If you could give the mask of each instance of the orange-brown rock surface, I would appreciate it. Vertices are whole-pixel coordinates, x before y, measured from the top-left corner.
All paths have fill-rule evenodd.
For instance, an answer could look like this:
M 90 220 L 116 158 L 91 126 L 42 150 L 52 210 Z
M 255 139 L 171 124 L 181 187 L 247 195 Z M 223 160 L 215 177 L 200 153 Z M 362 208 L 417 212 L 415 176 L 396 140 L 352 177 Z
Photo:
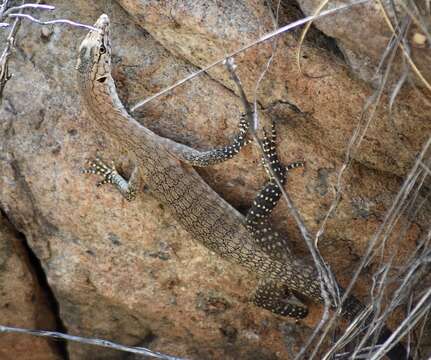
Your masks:
M 358 77 L 375 84 L 378 79 L 376 71 L 382 58 L 382 50 L 390 46 L 393 32 L 387 22 L 391 22 L 392 27 L 396 20 L 401 23 L 407 18 L 399 18 L 400 14 L 404 14 L 405 4 L 401 1 L 394 1 L 391 7 L 382 7 L 381 3 L 370 1 L 347 11 L 343 11 L 331 17 L 320 19 L 315 22 L 316 26 L 326 34 L 336 40 L 338 47 L 342 52 L 349 66 Z M 419 72 L 430 82 L 431 76 L 431 69 L 429 65 L 431 58 L 429 47 L 424 37 L 424 30 L 416 18 L 408 28 L 406 37 L 409 45 L 408 51 Z M 321 3 L 317 0 L 299 0 L 298 3 L 306 15 L 312 15 Z M 392 79 L 399 79 L 401 71 L 406 70 L 402 66 L 404 58 L 399 52 L 393 61 L 391 75 Z M 425 3 L 418 2 L 415 6 L 423 22 L 428 24 L 431 19 L 431 14 L 425 8 Z M 331 2 L 331 7 L 335 7 L 349 3 L 345 1 Z
M 12 228 L 6 219 L 0 213 L 0 324 L 6 326 L 12 326 L 24 328 L 52 330 L 56 328 L 55 316 L 46 295 L 46 291 L 40 283 L 22 238 Z M 46 339 L 2 333 L 0 337 L 0 359 L 5 360 L 57 360 L 62 358 L 60 350 L 55 342 Z
M 172 218 L 167 210 L 144 192 L 132 203 L 125 202 L 112 187 L 95 188 L 95 178 L 80 175 L 81 166 L 98 152 L 106 159 L 116 159 L 110 136 L 95 129 L 78 96 L 74 70 L 79 44 L 87 30 L 58 26 L 42 29 L 40 25 L 24 23 L 18 39 L 18 49 L 10 65 L 14 77 L 7 84 L 0 112 L 0 207 L 22 234 L 41 263 L 60 310 L 59 316 L 69 333 L 83 336 L 100 337 L 131 345 L 142 345 L 160 351 L 193 359 L 289 359 L 302 345 L 319 317 L 318 307 L 314 306 L 308 319 L 297 324 L 250 305 L 247 300 L 257 282 L 253 275 L 217 257 L 195 242 Z M 333 198 L 333 188 L 351 136 L 359 121 L 365 101 L 373 92 L 372 86 L 356 77 L 348 67 L 334 41 L 314 28 L 304 44 L 301 58 L 302 70 L 316 78 L 299 73 L 295 61 L 299 31 L 279 36 L 273 61 L 256 94 L 263 124 L 272 119 L 278 124 L 280 157 L 285 162 L 302 159 L 307 161 L 307 171 L 292 171 L 287 188 L 310 230 L 317 230 Z M 92 24 L 103 11 L 111 17 L 113 42 L 113 73 L 121 98 L 128 106 L 168 86 L 273 29 L 274 24 L 265 1 L 156 1 L 122 0 L 117 2 L 59 0 L 50 2 L 57 7 L 55 16 Z M 381 223 L 418 151 L 431 132 L 430 107 L 411 87 L 403 89 L 389 116 L 387 95 L 382 101 L 351 166 L 345 176 L 343 198 L 335 214 L 329 221 L 320 246 L 341 282 L 346 283 L 372 235 Z M 224 144 L 235 131 L 241 106 L 224 66 L 219 66 L 137 110 L 135 117 L 157 133 L 201 149 Z M 265 180 L 258 151 L 250 146 L 234 160 L 200 171 L 209 184 L 237 208 L 245 210 Z M 271 54 L 271 43 L 253 47 L 237 57 L 238 73 L 251 100 L 258 80 Z M 284 204 L 280 204 L 273 217 L 276 227 L 291 237 L 293 250 L 305 257 L 305 246 Z M 122 359 L 124 353 L 74 344 L 68 344 L 70 359 Z M 429 222 L 429 209 L 425 208 L 423 217 L 409 229 L 398 258 L 405 256 L 415 245 L 418 235 Z M 283 1 L 279 23 L 283 25 L 302 16 L 297 7 Z M 356 294 L 366 294 L 369 279 L 364 275 Z

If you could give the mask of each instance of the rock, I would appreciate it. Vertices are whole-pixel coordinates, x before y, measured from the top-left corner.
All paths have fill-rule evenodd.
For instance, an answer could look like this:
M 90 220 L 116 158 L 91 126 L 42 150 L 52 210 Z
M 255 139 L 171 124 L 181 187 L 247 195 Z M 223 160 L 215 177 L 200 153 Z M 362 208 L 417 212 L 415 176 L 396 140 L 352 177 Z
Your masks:
M 14 231 L 4 216 L 0 212 L 0 325 L 34 329 L 56 330 L 56 324 L 55 315 L 46 295 L 46 290 L 41 285 L 21 236 Z M 18 359 L 27 360 L 53 360 L 62 359 L 61 350 L 55 341 L 11 333 L 1 333 L 0 338 L 0 358 L 6 360 Z
M 7 84 L 0 114 L 0 201 L 2 209 L 24 235 L 42 266 L 60 308 L 60 317 L 68 332 L 75 335 L 99 337 L 130 345 L 147 346 L 154 350 L 193 359 L 217 358 L 236 359 L 286 359 L 303 344 L 320 315 L 318 307 L 312 306 L 310 315 L 292 336 L 288 330 L 293 321 L 278 317 L 247 302 L 256 282 L 254 276 L 212 254 L 192 239 L 172 218 L 167 210 L 145 193 L 129 204 L 110 185 L 96 190 L 94 177 L 80 175 L 80 168 L 98 152 L 105 160 L 116 159 L 113 139 L 92 126 L 92 120 L 80 104 L 74 70 L 79 44 L 86 31 L 58 26 L 43 31 L 39 25 L 24 23 L 18 40 L 19 48 L 10 66 L 15 76 Z M 300 159 L 307 160 L 307 172 L 292 171 L 287 189 L 312 232 L 318 228 L 333 198 L 333 188 L 350 138 L 366 99 L 373 91 L 368 85 L 354 78 L 334 52 L 332 40 L 314 30 L 313 37 L 304 44 L 302 64 L 307 73 L 327 75 L 317 79 L 298 74 L 294 60 L 297 34 L 288 34 L 280 38 L 273 64 L 263 81 L 257 97 L 263 125 L 273 118 L 277 124 L 280 156 L 285 163 Z M 114 75 L 122 101 L 129 106 L 195 72 L 204 66 L 271 30 L 273 26 L 269 11 L 260 1 L 217 2 L 191 1 L 118 1 L 131 16 L 114 3 L 58 0 L 55 16 L 92 24 L 102 12 L 107 12 L 112 21 Z M 371 236 L 380 224 L 429 129 L 429 113 L 412 89 L 405 89 L 394 108 L 392 120 L 398 126 L 396 135 L 386 107 L 379 110 L 355 159 L 344 179 L 345 191 L 335 216 L 330 218 L 321 247 L 341 281 L 345 284 Z M 225 69 L 220 66 L 148 104 L 135 115 L 138 120 L 159 134 L 201 149 L 223 145 L 235 132 L 241 107 Z M 250 145 L 237 159 L 200 172 L 210 185 L 237 208 L 246 209 L 265 180 L 258 151 Z M 256 81 L 270 56 L 271 45 L 265 44 L 250 49 L 236 59 L 239 73 L 251 100 Z M 281 203 L 274 215 L 275 227 L 292 238 L 292 246 L 302 257 L 306 252 L 293 220 L 287 216 L 285 205 Z M 121 359 L 124 353 L 70 343 L 68 349 L 70 359 Z M 397 258 L 400 262 L 414 246 L 422 225 L 419 221 L 410 228 Z M 280 22 L 291 21 L 297 13 L 282 7 Z M 366 294 L 370 279 L 365 276 L 357 293 Z
M 315 22 L 315 25 L 327 35 L 337 40 L 337 45 L 342 51 L 350 67 L 358 77 L 377 86 L 376 72 L 384 52 L 390 42 L 393 33 L 386 22 L 380 3 L 376 2 L 367 2 L 359 6 L 355 6 L 349 10 L 343 11 Z M 422 30 L 414 20 L 408 29 L 407 40 L 410 45 L 410 56 L 417 67 L 427 81 L 431 82 L 431 71 L 429 65 L 431 58 L 431 53 L 426 44 L 426 38 Z M 398 22 L 402 28 L 404 23 L 405 5 L 400 1 L 396 1 L 390 6 L 385 6 L 385 12 L 393 26 Z M 391 76 L 393 81 L 397 81 L 401 76 L 401 72 L 405 70 L 403 66 L 403 56 L 399 50 L 392 65 Z M 312 15 L 321 2 L 317 0 L 299 0 L 298 3 L 306 15 Z M 344 1 L 330 2 L 333 8 L 348 3 Z M 430 15 L 423 10 L 422 14 L 424 22 L 431 20 Z M 412 77 L 421 88 L 425 85 L 416 76 Z
M 367 120 L 360 118 L 367 98 L 372 95 L 373 89 L 352 76 L 333 41 L 317 31 L 312 32 L 302 47 L 301 56 L 302 73 L 297 70 L 296 59 L 298 30 L 281 35 L 277 41 L 277 48 L 271 65 L 260 84 L 256 97 L 263 109 L 270 111 L 275 107 L 288 114 L 287 128 L 294 138 L 301 137 L 303 142 L 310 138 L 313 147 L 320 148 L 327 146 L 334 159 L 344 157 L 346 145 L 357 125 Z M 249 0 L 230 2 L 213 2 L 189 0 L 156 2 L 145 0 L 119 0 L 120 4 L 129 12 L 132 17 L 169 51 L 199 67 L 203 67 L 252 42 L 274 29 L 274 24 L 270 15 L 270 10 L 263 1 Z M 431 130 L 431 124 L 426 115 L 430 110 L 429 103 L 414 88 L 404 87 L 391 111 L 388 107 L 389 96 L 384 95 L 362 143 L 360 151 L 352 154 L 353 158 L 367 167 L 401 176 L 407 171 Z M 236 56 L 238 71 L 247 93 L 252 100 L 256 85 L 272 53 L 271 43 L 263 43 Z M 364 31 L 356 31 L 350 36 L 357 36 L 356 43 L 362 43 L 361 49 L 369 47 L 377 61 L 386 44 L 383 36 L 374 41 L 374 27 L 368 23 L 376 22 L 382 33 L 385 28 L 381 21 L 374 21 L 377 15 L 370 16 L 374 9 L 352 11 L 354 16 L 352 21 L 342 12 L 336 19 L 345 19 L 340 26 L 341 31 L 348 34 L 352 22 L 360 27 L 364 26 Z M 279 15 L 279 25 L 286 25 L 302 16 L 293 5 L 282 2 Z M 223 66 L 218 66 L 209 72 L 211 76 L 236 91 Z M 424 48 L 418 55 L 421 64 L 429 64 L 430 49 Z M 310 13 L 316 2 L 306 2 L 302 5 Z M 330 28 L 334 17 L 329 17 L 326 23 Z M 420 68 L 426 72 L 426 65 Z

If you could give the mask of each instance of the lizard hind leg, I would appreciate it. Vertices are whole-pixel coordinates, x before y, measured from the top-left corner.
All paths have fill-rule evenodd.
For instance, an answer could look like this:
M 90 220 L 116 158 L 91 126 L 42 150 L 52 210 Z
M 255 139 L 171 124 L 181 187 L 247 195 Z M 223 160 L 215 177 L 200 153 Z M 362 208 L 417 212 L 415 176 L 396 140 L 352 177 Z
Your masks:
M 93 174 L 100 175 L 103 177 L 101 181 L 97 182 L 96 186 L 98 187 L 105 184 L 113 184 L 118 190 L 125 199 L 129 201 L 133 200 L 136 196 L 137 182 L 137 168 L 134 169 L 131 176 L 129 180 L 126 180 L 117 170 L 113 161 L 109 166 L 98 157 L 96 157 L 95 160 L 88 160 L 88 168 L 81 169 L 81 173 L 86 174 Z
M 273 230 L 268 220 L 271 213 L 281 197 L 281 191 L 265 164 L 265 168 L 270 177 L 269 181 L 265 185 L 257 195 L 253 203 L 246 216 L 246 225 L 256 242 L 266 253 L 279 259 L 284 259 L 289 256 L 288 243 L 287 239 L 281 236 Z M 272 169 L 278 177 L 282 185 L 285 180 L 286 174 L 290 169 L 303 166 L 304 162 L 294 162 L 285 167 L 280 163 L 276 149 L 276 132 L 273 123 L 271 137 L 264 130 L 263 149 Z
M 265 309 L 282 316 L 289 316 L 297 319 L 301 319 L 307 316 L 308 312 L 307 306 L 300 301 L 294 294 L 290 292 L 286 286 L 280 286 L 271 280 L 262 280 L 259 284 L 253 296 L 252 302 L 257 306 Z
M 278 154 L 276 150 L 276 145 L 277 135 L 275 125 L 274 123 L 271 123 L 271 136 L 268 135 L 265 129 L 262 130 L 264 135 L 262 145 L 263 143 L 263 150 L 271 168 L 278 177 L 281 183 L 283 184 L 285 179 L 286 173 L 286 169 L 282 165 L 278 157 Z M 268 165 L 264 158 L 262 158 L 262 163 L 270 179 L 274 179 L 272 175 L 268 168 Z
M 271 124 L 271 134 L 270 138 L 264 129 L 263 148 L 269 164 L 267 164 L 263 158 L 262 161 L 265 169 L 269 177 L 269 181 L 265 185 L 256 197 L 251 210 L 253 210 L 255 214 L 259 214 L 259 219 L 268 218 L 274 208 L 280 199 L 282 193 L 275 180 L 272 173 L 269 171 L 268 166 L 272 169 L 275 174 L 282 185 L 285 183 L 287 172 L 292 169 L 305 166 L 305 163 L 301 161 L 293 162 L 285 166 L 280 162 L 276 148 L 276 139 L 277 137 L 274 123 Z M 252 215 L 251 211 L 250 211 L 248 215 Z

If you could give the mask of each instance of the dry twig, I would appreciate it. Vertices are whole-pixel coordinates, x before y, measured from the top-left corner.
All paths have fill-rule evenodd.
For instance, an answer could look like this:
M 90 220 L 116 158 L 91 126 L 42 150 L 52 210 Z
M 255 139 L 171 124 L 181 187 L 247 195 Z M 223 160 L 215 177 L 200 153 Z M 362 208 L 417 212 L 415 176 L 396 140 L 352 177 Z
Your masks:
M 76 342 L 84 344 L 99 346 L 121 351 L 138 354 L 158 359 L 167 360 L 187 360 L 184 358 L 180 358 L 152 351 L 143 347 L 133 347 L 120 344 L 110 341 L 102 339 L 81 337 L 52 331 L 34 330 L 20 328 L 0 325 L 0 333 L 14 333 L 30 335 L 41 337 L 53 338 Z
M 9 60 L 15 46 L 16 40 L 16 36 L 19 30 L 21 18 L 23 18 L 42 25 L 61 24 L 67 24 L 76 27 L 98 31 L 94 27 L 70 20 L 66 19 L 59 19 L 47 21 L 39 20 L 28 14 L 23 14 L 22 12 L 27 9 L 40 10 L 54 10 L 55 6 L 35 3 L 24 3 L 18 6 L 8 7 L 9 3 L 9 0 L 4 0 L 0 7 L 0 28 L 4 28 L 11 27 L 6 41 L 6 45 L 0 57 L 0 104 L 1 102 L 4 89 L 7 82 L 11 79 L 12 75 L 9 71 Z M 11 19 L 13 22 L 12 26 L 8 23 L 4 21 Z

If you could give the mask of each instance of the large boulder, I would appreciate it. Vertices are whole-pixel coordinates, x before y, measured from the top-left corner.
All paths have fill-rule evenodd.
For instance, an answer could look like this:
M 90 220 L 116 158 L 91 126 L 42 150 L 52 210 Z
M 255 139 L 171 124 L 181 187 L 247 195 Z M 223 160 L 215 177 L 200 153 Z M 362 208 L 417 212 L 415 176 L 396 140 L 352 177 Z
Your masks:
M 59 305 L 61 319 L 69 334 L 100 337 L 131 345 L 143 345 L 159 351 L 195 359 L 288 359 L 300 348 L 319 318 L 319 308 L 312 305 L 310 317 L 298 324 L 255 307 L 247 301 L 256 283 L 255 276 L 209 252 L 180 227 L 165 208 L 144 192 L 132 203 L 126 202 L 111 186 L 95 189 L 96 178 L 79 174 L 86 161 L 98 153 L 107 160 L 117 158 L 114 140 L 95 126 L 78 96 L 75 69 L 79 44 L 87 30 L 59 26 L 42 28 L 37 24 L 23 23 L 18 40 L 18 47 L 10 67 L 15 76 L 7 83 L 0 114 L 0 203 L 2 211 L 11 219 L 41 263 L 49 285 Z M 305 173 L 291 171 L 287 188 L 310 230 L 317 230 L 333 199 L 333 188 L 351 136 L 360 119 L 366 98 L 373 92 L 373 87 L 351 75 L 334 41 L 314 28 L 303 46 L 301 62 L 305 73 L 322 76 L 315 78 L 299 73 L 295 63 L 298 32 L 288 33 L 278 38 L 273 60 L 255 95 L 256 83 L 272 53 L 272 43 L 253 47 L 237 57 L 238 73 L 250 98 L 256 97 L 262 123 L 276 122 L 279 135 L 279 152 L 283 163 L 301 159 L 308 161 Z M 108 13 L 112 22 L 113 50 L 113 73 L 121 99 L 129 107 L 144 98 L 159 91 L 273 29 L 274 25 L 269 8 L 261 1 L 118 1 L 120 5 L 107 1 L 57 0 L 55 16 L 92 24 L 101 13 Z M 389 116 L 386 94 L 344 179 L 345 189 L 337 212 L 329 220 L 320 246 L 341 282 L 346 283 L 372 235 L 379 226 L 415 156 L 430 132 L 430 111 L 410 87 L 401 93 Z M 140 108 L 133 116 L 159 134 L 200 149 L 226 144 L 236 131 L 241 105 L 225 68 L 221 65 Z M 235 160 L 199 171 L 211 186 L 238 209 L 245 210 L 266 179 L 257 149 L 250 145 Z M 273 215 L 275 227 L 290 237 L 293 251 L 306 257 L 306 248 L 285 206 L 282 202 Z M 68 344 L 70 359 L 121 359 L 123 353 L 77 344 Z M 396 259 L 403 259 L 415 245 L 422 225 L 418 219 L 408 230 Z M 300 17 L 299 9 L 284 3 L 280 11 L 280 25 Z M 366 294 L 370 279 L 364 275 L 357 290 L 357 295 Z

